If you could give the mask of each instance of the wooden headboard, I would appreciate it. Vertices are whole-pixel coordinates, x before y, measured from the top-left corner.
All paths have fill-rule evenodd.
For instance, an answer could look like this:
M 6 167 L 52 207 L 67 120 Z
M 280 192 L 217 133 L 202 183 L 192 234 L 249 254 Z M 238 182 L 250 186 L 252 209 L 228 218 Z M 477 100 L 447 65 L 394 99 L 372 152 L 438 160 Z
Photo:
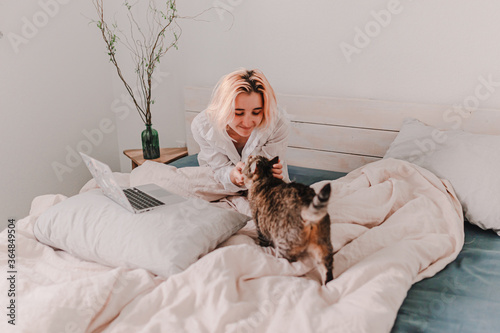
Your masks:
M 443 129 L 453 129 L 459 122 L 462 129 L 473 133 L 500 134 L 500 110 L 484 109 L 477 109 L 467 113 L 463 107 L 461 115 L 447 105 L 433 105 L 362 99 L 355 99 L 277 94 L 278 103 L 290 115 L 292 122 L 287 161 L 291 165 L 343 172 L 349 172 L 363 165 L 377 160 L 383 157 L 390 144 L 396 136 L 404 118 L 409 117 L 416 118 L 427 124 Z M 212 88 L 186 87 L 184 91 L 185 95 L 185 112 L 188 153 L 194 155 L 199 149 L 191 134 L 190 125 L 195 116 L 206 108 L 210 100 Z

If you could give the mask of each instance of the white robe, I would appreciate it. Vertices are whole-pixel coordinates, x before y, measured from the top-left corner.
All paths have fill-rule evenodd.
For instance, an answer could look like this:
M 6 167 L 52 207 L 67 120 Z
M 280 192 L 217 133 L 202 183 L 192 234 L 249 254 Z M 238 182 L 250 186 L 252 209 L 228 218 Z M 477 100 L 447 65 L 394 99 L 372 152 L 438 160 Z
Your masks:
M 239 187 L 232 183 L 230 179 L 230 172 L 239 161 L 245 162 L 249 155 L 261 155 L 270 159 L 279 156 L 283 166 L 283 175 L 285 181 L 289 181 L 287 166 L 285 159 L 286 151 L 290 129 L 290 122 L 285 112 L 280 109 L 278 118 L 273 128 L 263 129 L 255 128 L 251 134 L 240 155 L 237 150 L 232 140 L 225 130 L 223 133 L 216 131 L 207 116 L 206 111 L 202 112 L 196 116 L 191 125 L 191 130 L 194 138 L 200 147 L 200 151 L 198 155 L 198 159 L 200 166 L 208 165 L 214 170 L 216 180 L 223 184 L 226 190 L 237 192 L 246 189 L 244 185 Z

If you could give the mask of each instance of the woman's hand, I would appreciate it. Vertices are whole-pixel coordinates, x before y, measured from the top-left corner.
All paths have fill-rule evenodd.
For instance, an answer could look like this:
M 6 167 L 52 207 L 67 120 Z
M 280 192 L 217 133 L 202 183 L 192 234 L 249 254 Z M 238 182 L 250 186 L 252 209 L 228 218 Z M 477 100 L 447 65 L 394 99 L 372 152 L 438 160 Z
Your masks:
M 283 166 L 280 159 L 279 161 L 278 159 L 278 163 L 273 165 L 272 169 L 272 173 L 275 178 L 282 179 L 285 177 L 282 175 L 283 171 L 283 169 L 282 171 Z
M 231 182 L 237 186 L 243 186 L 244 184 L 244 178 L 242 172 L 242 171 L 244 167 L 244 163 L 242 162 L 238 162 L 235 167 L 231 170 L 230 174 L 230 178 Z

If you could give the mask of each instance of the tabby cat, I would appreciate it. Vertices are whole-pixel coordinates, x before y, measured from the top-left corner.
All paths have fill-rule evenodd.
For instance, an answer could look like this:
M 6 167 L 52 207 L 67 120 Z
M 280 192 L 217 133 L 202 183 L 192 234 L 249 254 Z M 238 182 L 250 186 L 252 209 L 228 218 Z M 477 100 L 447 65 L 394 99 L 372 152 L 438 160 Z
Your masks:
M 270 160 L 262 156 L 249 156 L 242 171 L 248 191 L 248 197 L 254 220 L 256 225 L 261 246 L 273 246 L 281 257 L 285 258 L 292 262 L 304 256 L 312 256 L 322 276 L 323 283 L 325 284 L 333 279 L 332 271 L 333 265 L 333 249 L 330 236 L 330 218 L 327 211 L 327 206 L 331 191 L 331 186 L 329 182 L 317 193 L 310 187 L 296 182 L 288 183 L 272 175 L 272 165 L 278 163 L 278 157 Z

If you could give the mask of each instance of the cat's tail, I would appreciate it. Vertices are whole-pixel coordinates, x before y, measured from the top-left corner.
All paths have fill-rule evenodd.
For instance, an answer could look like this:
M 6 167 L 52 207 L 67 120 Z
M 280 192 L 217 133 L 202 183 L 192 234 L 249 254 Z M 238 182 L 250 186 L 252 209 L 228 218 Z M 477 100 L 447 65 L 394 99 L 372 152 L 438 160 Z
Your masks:
M 331 185 L 328 181 L 328 183 L 324 185 L 322 189 L 316 194 L 311 203 L 307 208 L 303 209 L 301 215 L 303 220 L 310 223 L 314 223 L 318 222 L 328 213 L 327 209 L 330 196 L 331 192 Z

